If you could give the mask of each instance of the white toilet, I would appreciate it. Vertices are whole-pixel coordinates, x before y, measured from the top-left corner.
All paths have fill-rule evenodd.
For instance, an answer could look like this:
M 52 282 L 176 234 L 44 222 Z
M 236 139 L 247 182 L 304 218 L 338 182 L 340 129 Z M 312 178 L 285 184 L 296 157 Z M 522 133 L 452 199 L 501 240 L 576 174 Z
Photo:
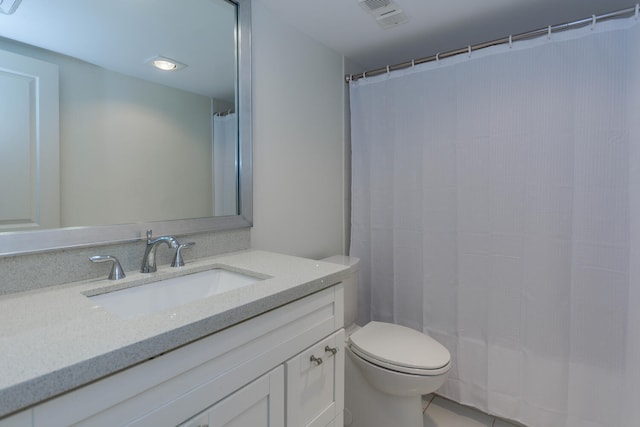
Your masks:
M 345 410 L 344 425 L 351 427 L 423 427 L 422 402 L 422 395 L 436 391 L 445 381 L 451 366 L 450 354 L 446 348 L 430 337 L 418 331 L 403 326 L 380 322 L 371 322 L 361 327 L 355 324 L 357 307 L 358 259 L 354 257 L 342 256 L 332 256 L 322 261 L 351 266 L 352 272 L 349 278 L 344 280 L 345 304 L 344 311 L 347 340 L 346 344 L 345 383 Z

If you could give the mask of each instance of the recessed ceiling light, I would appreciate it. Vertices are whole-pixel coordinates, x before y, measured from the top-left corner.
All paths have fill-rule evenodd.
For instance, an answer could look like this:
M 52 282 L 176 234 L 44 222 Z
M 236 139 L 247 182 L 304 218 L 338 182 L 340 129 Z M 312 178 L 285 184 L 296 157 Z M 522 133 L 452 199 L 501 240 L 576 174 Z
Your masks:
M 176 71 L 186 67 L 187 65 L 179 62 L 170 58 L 162 56 L 156 56 L 147 60 L 146 62 L 159 69 L 165 71 Z

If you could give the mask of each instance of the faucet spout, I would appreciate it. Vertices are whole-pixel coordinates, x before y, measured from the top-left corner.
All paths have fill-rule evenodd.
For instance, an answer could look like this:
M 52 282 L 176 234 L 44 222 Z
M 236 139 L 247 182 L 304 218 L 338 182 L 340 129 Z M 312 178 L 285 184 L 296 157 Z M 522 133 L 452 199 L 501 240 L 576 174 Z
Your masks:
M 157 271 L 156 258 L 156 252 L 159 245 L 164 244 L 171 248 L 176 249 L 180 246 L 179 242 L 172 236 L 162 236 L 152 240 L 152 231 L 147 229 L 147 241 L 140 272 L 143 273 L 149 273 Z

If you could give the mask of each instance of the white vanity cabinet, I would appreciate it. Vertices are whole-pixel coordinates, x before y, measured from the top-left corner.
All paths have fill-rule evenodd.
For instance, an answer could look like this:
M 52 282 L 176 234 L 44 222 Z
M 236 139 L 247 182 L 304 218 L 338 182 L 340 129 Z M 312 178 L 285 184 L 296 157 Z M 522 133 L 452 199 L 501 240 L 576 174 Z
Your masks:
M 323 427 L 337 425 L 342 419 L 344 404 L 344 330 L 342 329 L 303 351 L 272 371 L 240 389 L 195 417 L 180 425 L 179 427 L 269 427 L 279 426 L 302 427 Z
M 337 418 L 342 419 L 344 365 L 343 286 L 338 284 L 247 320 L 182 347 L 40 404 L 17 415 L 0 421 L 0 427 L 11 426 L 49 427 L 74 425 L 95 427 L 106 426 L 239 426 L 301 427 L 330 425 Z M 322 357 L 322 364 L 315 366 L 310 357 Z
M 344 350 L 345 334 L 343 328 L 337 332 L 310 347 L 286 362 L 287 426 L 298 427 L 324 427 L 331 424 L 336 418 L 341 422 L 344 406 Z

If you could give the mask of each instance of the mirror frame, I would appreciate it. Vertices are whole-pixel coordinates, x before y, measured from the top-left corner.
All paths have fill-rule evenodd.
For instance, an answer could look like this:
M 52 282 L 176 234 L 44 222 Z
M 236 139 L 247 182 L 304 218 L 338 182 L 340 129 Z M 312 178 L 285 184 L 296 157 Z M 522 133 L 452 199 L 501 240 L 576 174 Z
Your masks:
M 238 195 L 239 199 L 239 215 L 146 222 L 118 225 L 74 227 L 31 231 L 0 232 L 0 256 L 8 256 L 57 250 L 137 241 L 146 237 L 146 230 L 152 228 L 154 235 L 180 235 L 251 227 L 253 219 L 252 150 L 251 53 L 251 0 L 224 0 L 237 5 L 237 14 L 236 36 L 237 44 L 237 102 L 239 142 L 239 157 L 238 161 L 239 183 Z

